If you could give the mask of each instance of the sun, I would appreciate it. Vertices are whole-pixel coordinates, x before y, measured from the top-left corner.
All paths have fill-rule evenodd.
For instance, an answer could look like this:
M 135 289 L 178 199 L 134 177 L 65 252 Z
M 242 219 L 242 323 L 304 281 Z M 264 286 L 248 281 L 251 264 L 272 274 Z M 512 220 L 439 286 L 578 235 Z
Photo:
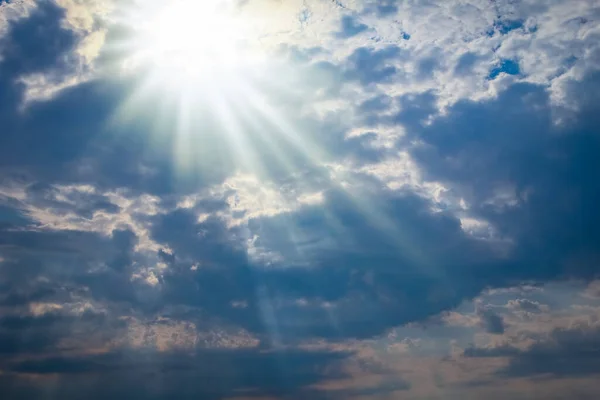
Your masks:
M 277 42 L 268 32 L 268 18 L 247 7 L 248 2 L 240 0 L 131 0 L 127 7 L 118 11 L 115 21 L 118 28 L 110 47 L 117 62 L 106 69 L 119 85 L 123 83 L 124 95 L 109 122 L 113 126 L 132 126 L 137 133 L 139 126 L 144 126 L 142 133 L 158 155 L 165 151 L 172 159 L 174 178 L 186 182 L 196 177 L 202 177 L 230 163 L 238 171 L 252 171 L 266 175 L 263 159 L 275 158 L 282 168 L 290 168 L 291 163 L 279 155 L 282 147 L 297 148 L 309 158 L 315 154 L 314 146 L 308 146 L 283 112 L 286 103 L 280 100 L 291 98 L 293 91 L 288 89 L 287 77 L 294 75 L 277 53 Z
M 146 0 L 136 13 L 131 24 L 135 32 L 135 36 L 131 59 L 134 64 L 140 64 L 151 69 L 155 79 L 165 84 L 189 86 L 203 82 L 212 82 L 229 74 L 233 74 L 251 60 L 245 43 L 249 35 L 247 22 L 236 14 L 236 9 L 232 1 L 222 0 L 184 0 L 160 1 Z

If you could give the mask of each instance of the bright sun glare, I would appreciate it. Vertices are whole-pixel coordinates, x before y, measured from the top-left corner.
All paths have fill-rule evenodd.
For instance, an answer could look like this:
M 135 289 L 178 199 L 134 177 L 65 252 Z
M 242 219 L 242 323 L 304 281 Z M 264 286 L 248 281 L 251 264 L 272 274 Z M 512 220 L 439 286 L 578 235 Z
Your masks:
M 221 161 L 229 159 L 242 171 L 265 174 L 267 169 L 263 164 L 264 155 L 271 157 L 284 169 L 292 170 L 292 161 L 283 156 L 283 148 L 292 148 L 309 160 L 321 157 L 321 151 L 304 139 L 282 111 L 284 107 L 269 96 L 274 94 L 280 99 L 292 99 L 292 92 L 284 77 L 293 75 L 285 68 L 279 69 L 277 55 L 263 46 L 265 20 L 260 15 L 250 13 L 239 0 L 136 0 L 136 4 L 124 13 L 121 22 L 127 27 L 128 39 L 116 45 L 123 56 L 123 77 L 134 77 L 137 85 L 116 111 L 111 123 L 150 121 L 151 127 L 146 134 L 156 136 L 156 140 L 173 146 L 172 153 L 177 177 L 200 176 L 205 172 L 218 167 Z
M 237 16 L 231 1 L 223 0 L 175 0 L 166 3 L 151 1 L 142 6 L 142 12 L 138 13 L 133 24 L 136 31 L 134 55 L 135 61 L 144 65 L 150 65 L 161 82 L 180 83 L 189 85 L 199 80 L 214 80 L 216 76 L 231 73 L 250 60 L 243 43 L 248 33 L 245 21 Z

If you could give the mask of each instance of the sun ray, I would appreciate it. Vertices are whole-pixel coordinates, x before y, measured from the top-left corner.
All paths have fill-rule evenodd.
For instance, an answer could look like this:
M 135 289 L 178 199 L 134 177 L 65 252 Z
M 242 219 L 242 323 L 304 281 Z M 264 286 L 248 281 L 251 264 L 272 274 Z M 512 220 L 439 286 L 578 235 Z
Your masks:
M 282 95 L 292 104 L 301 98 L 289 80 L 305 78 L 305 72 L 292 65 L 284 65 L 285 75 L 272 72 L 281 70 L 280 59 L 256 56 L 256 49 L 243 47 L 249 36 L 244 24 L 227 2 L 216 0 L 204 1 L 178 0 L 167 3 L 151 0 L 140 5 L 145 11 L 128 20 L 134 29 L 133 37 L 121 46 L 130 48 L 126 72 L 131 74 L 139 84 L 114 116 L 113 123 L 125 123 L 142 119 L 147 122 L 155 141 L 172 145 L 173 180 L 185 182 L 188 176 L 201 176 L 216 168 L 231 168 L 230 173 L 249 173 L 275 182 L 314 169 L 326 170 L 335 157 L 323 145 L 318 131 L 310 131 L 311 126 L 277 99 Z M 388 209 L 365 193 L 365 185 L 359 180 L 331 174 L 328 190 L 342 194 L 349 213 L 358 213 L 374 231 L 378 231 L 387 243 L 382 248 L 416 261 L 431 275 L 437 274 L 427 257 L 413 248 L 409 232 L 390 218 Z M 328 199 L 322 206 L 320 215 L 327 230 L 317 243 L 306 243 L 306 235 L 292 214 L 282 216 L 283 228 L 292 248 L 290 266 L 297 267 L 314 264 L 327 268 L 327 252 L 332 251 L 352 252 L 354 237 L 348 237 L 345 218 Z M 261 316 L 273 343 L 280 343 L 285 330 L 278 319 L 276 291 L 260 281 L 256 288 Z M 338 321 L 338 311 L 335 306 L 322 308 L 333 330 L 340 333 L 343 328 Z M 313 291 L 320 291 L 315 281 Z

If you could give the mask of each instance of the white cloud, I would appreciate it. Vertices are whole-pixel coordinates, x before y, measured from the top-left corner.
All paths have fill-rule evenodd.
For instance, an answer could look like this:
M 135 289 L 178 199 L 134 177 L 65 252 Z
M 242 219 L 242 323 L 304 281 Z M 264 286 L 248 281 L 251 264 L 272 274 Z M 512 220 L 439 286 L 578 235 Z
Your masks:
M 36 2 L 33 0 L 18 0 L 16 1 L 4 2 L 0 4 L 0 38 L 2 38 L 7 32 L 10 23 L 27 17 L 32 9 L 35 8 Z M 0 60 L 2 60 L 1 49 L 0 50 Z
M 62 310 L 63 305 L 54 303 L 29 303 L 29 310 L 32 315 L 37 317 L 40 316 L 57 311 Z
M 595 280 L 589 283 L 589 284 L 583 292 L 582 295 L 583 296 L 587 298 L 594 299 L 600 299 L 600 280 Z

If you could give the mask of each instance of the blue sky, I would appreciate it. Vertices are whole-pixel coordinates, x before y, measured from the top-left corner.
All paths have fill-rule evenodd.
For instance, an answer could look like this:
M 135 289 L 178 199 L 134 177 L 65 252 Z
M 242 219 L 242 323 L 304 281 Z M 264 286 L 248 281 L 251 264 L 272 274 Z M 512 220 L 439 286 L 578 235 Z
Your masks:
M 594 1 L 495 0 L 427 1 L 395 0 L 270 0 L 220 1 L 0 0 L 0 391 L 6 399 L 42 398 L 359 399 L 597 399 L 600 373 L 600 157 L 600 6 Z

